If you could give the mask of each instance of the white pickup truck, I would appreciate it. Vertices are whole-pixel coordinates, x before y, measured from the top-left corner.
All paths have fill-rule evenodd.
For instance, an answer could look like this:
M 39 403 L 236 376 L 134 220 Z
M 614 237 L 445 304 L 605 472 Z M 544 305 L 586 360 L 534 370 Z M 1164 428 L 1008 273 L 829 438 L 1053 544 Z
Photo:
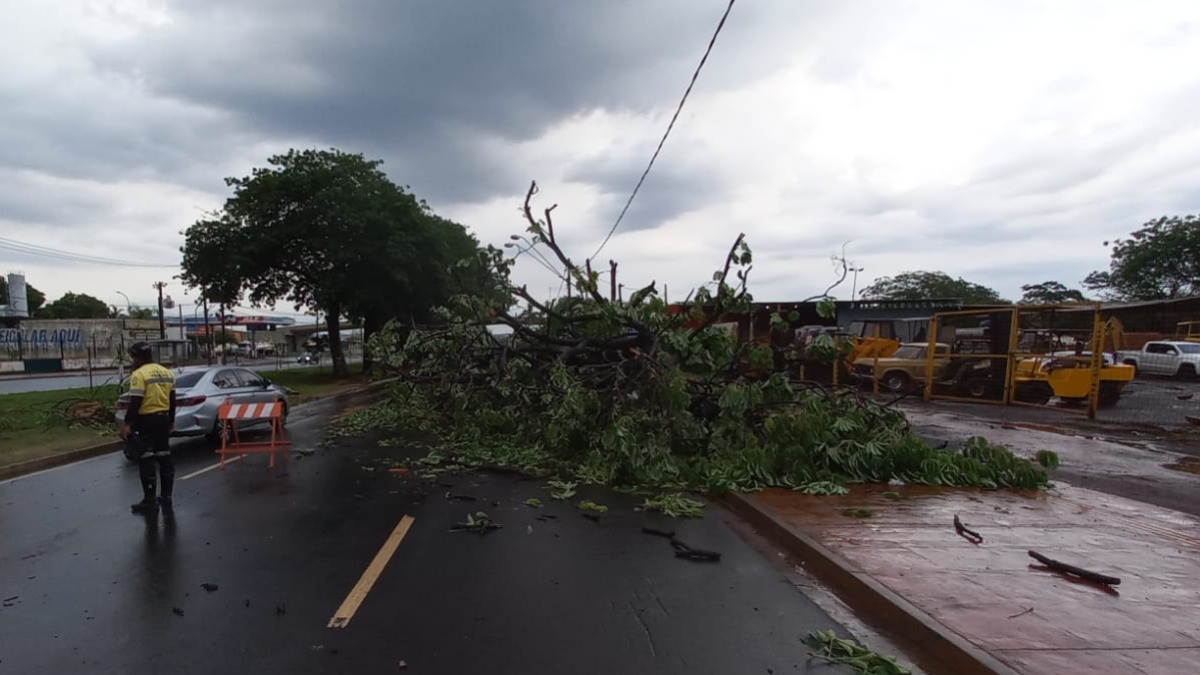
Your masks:
M 1200 372 L 1200 343 L 1176 341 L 1155 341 L 1146 343 L 1140 351 L 1117 351 L 1117 360 L 1121 363 L 1134 366 L 1139 374 L 1150 374 L 1195 379 Z

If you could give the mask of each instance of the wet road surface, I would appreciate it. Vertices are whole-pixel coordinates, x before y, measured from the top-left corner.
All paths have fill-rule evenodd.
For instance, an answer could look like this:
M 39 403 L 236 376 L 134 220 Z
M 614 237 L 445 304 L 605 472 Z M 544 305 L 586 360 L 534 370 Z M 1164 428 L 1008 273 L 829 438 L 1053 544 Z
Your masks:
M 704 520 L 670 521 L 631 510 L 640 500 L 597 491 L 579 494 L 611 507 L 598 523 L 584 518 L 571 504 L 551 499 L 541 483 L 493 473 L 422 478 L 364 466 L 365 457 L 422 455 L 425 451 L 344 440 L 316 448 L 333 403 L 296 409 L 289 426 L 298 451 L 272 471 L 258 455 L 214 471 L 210 447 L 180 443 L 175 515 L 131 516 L 127 506 L 138 498 L 136 468 L 116 454 L 0 484 L 0 673 L 40 674 L 337 673 L 689 673 L 848 673 L 809 658 L 800 640 L 811 630 L 837 627 L 834 621 L 712 512 Z M 413 518 L 392 556 L 343 629 L 330 624 L 405 516 Z M 668 541 L 641 533 L 644 523 L 674 530 L 690 545 L 722 552 L 720 563 L 695 563 L 674 558 Z M 504 527 L 488 535 L 447 531 L 473 511 L 485 511 Z M 545 503 L 541 510 L 523 504 L 531 496 Z

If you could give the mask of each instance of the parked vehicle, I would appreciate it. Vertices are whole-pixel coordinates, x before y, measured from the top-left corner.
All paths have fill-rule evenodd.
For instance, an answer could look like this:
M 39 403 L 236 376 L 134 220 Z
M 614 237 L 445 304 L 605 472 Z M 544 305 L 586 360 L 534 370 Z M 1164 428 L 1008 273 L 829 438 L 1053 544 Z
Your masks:
M 1182 341 L 1155 341 L 1146 343 L 1139 351 L 1118 351 L 1117 360 L 1124 364 L 1134 366 L 1139 374 L 1148 374 L 1170 376 L 1193 379 L 1200 373 L 1200 344 Z
M 925 383 L 928 360 L 928 343 L 908 343 L 900 346 L 891 356 L 877 358 L 861 358 L 853 363 L 853 375 L 858 379 L 870 382 L 877 378 L 882 386 L 893 391 L 900 391 L 914 385 Z M 949 360 L 950 344 L 936 343 L 934 354 L 934 376 L 936 377 Z
M 1183 341 L 1187 342 L 1200 343 L 1200 321 L 1184 321 L 1177 324 L 1175 339 L 1177 341 Z
M 1092 354 L 1089 350 L 1078 353 L 1071 351 L 1023 359 L 1017 363 L 1014 376 L 1014 398 L 1018 401 L 1043 405 L 1049 402 L 1052 397 L 1057 397 L 1064 402 L 1078 404 L 1086 402 L 1090 394 L 1092 385 Z M 1111 363 L 1109 356 L 1104 353 L 1099 376 L 1098 404 L 1102 406 L 1110 406 L 1117 403 L 1125 387 L 1134 379 L 1135 369 L 1128 365 L 1119 365 Z
M 318 354 L 310 352 L 306 352 L 298 356 L 297 361 L 298 364 L 315 364 L 319 363 L 320 358 Z
M 226 401 L 237 403 L 251 403 L 270 402 L 278 399 L 283 402 L 283 419 L 285 423 L 289 408 L 286 391 L 266 378 L 247 369 L 228 366 L 209 366 L 175 370 L 175 385 L 177 400 L 174 437 L 205 436 L 214 441 L 219 441 L 226 430 L 218 417 L 218 409 Z M 115 418 L 118 424 L 123 422 L 129 401 L 129 394 L 126 390 L 117 400 Z M 238 429 L 269 424 L 267 420 L 238 423 Z

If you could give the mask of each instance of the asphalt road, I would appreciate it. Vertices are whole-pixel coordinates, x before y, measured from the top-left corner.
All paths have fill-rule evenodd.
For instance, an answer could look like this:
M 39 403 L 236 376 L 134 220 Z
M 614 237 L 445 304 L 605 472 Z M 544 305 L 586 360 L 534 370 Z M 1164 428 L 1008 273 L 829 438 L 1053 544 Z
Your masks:
M 838 628 L 835 622 L 713 512 L 697 521 L 672 521 L 633 511 L 634 499 L 597 491 L 580 494 L 611 507 L 598 523 L 584 518 L 572 505 L 551 499 L 541 483 L 493 473 L 428 479 L 363 467 L 381 456 L 402 458 L 425 453 L 410 446 L 378 448 L 375 443 L 343 440 L 320 449 L 321 430 L 335 406 L 325 401 L 296 408 L 288 425 L 296 445 L 290 459 L 270 471 L 261 455 L 213 471 L 212 449 L 193 441 L 178 443 L 179 476 L 174 517 L 132 516 L 127 506 L 138 497 L 136 468 L 115 454 L 0 484 L 0 673 L 41 674 L 337 673 L 560 674 L 849 672 L 808 658 L 800 639 L 812 629 Z M 414 520 L 345 628 L 328 626 L 405 517 Z M 719 564 L 677 560 L 666 540 L 641 533 L 643 524 L 675 529 L 688 544 L 721 552 Z M 504 526 L 490 534 L 450 533 L 448 528 L 478 509 Z M 541 510 L 523 504 L 531 496 L 546 503 Z
M 115 371 L 105 371 L 98 373 L 94 373 L 90 383 L 87 374 L 62 374 L 27 376 L 7 376 L 0 379 L 0 395 L 7 394 L 40 391 L 54 391 L 68 389 L 85 388 L 117 383 L 119 374 Z M 311 367 L 307 364 L 296 364 L 294 356 L 277 360 L 273 358 L 252 360 L 244 359 L 237 363 L 231 360 L 228 365 L 251 368 L 258 371 L 271 371 L 294 368 Z M 329 360 L 324 360 L 322 365 L 329 367 Z

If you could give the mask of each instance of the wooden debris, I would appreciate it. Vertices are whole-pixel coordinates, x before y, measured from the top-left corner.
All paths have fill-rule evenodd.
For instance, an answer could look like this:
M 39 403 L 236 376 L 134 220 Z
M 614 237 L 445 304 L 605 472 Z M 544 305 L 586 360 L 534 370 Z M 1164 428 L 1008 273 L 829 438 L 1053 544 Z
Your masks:
M 1106 575 L 1094 572 L 1057 561 L 1040 554 L 1032 550 L 1028 550 L 1028 555 L 1053 570 L 1081 578 L 1090 581 L 1108 586 L 1112 586 L 1119 585 L 1121 582 L 1119 578 Z
M 696 561 L 709 562 L 719 562 L 721 558 L 721 553 L 692 547 L 677 539 L 672 539 L 671 544 L 675 550 L 675 557 Z
M 660 530 L 646 526 L 641 527 L 642 533 L 674 540 L 675 536 L 675 531 L 670 531 Z
M 979 544 L 983 542 L 983 537 L 976 532 L 968 528 L 959 518 L 957 514 L 953 518 L 953 523 L 957 534 L 974 544 Z

